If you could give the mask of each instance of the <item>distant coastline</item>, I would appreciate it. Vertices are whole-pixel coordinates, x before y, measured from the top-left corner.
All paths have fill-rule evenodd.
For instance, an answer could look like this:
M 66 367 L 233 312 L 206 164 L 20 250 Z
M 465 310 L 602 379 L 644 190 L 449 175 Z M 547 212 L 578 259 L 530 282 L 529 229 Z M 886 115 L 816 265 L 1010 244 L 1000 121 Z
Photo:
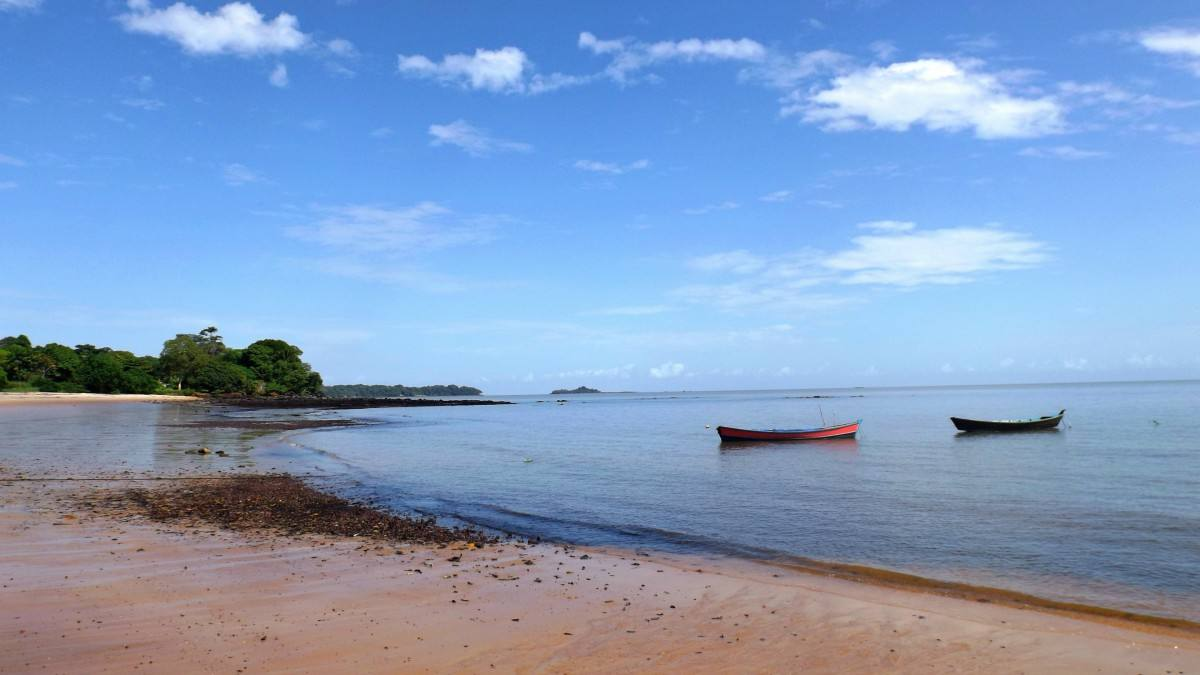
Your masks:
M 479 388 L 452 384 L 444 385 L 409 386 L 399 384 L 395 385 L 363 384 L 346 384 L 344 385 L 328 385 L 323 388 L 324 395 L 333 398 L 393 398 L 421 396 L 477 396 L 483 393 Z
M 604 393 L 600 390 L 583 386 L 581 386 L 574 389 L 556 389 L 549 393 L 551 395 L 582 394 L 597 394 Z

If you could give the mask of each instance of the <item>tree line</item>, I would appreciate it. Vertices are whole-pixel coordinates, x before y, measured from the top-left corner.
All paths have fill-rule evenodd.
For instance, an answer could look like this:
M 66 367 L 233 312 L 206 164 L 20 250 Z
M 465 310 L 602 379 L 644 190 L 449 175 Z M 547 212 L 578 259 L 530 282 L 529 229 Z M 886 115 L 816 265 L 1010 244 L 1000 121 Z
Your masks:
M 481 390 L 473 387 L 456 385 L 439 385 L 419 386 L 389 385 L 348 384 L 350 385 L 332 385 L 324 387 L 324 393 L 328 396 L 336 398 L 391 398 L 421 396 L 473 396 L 482 394 Z
M 242 350 L 226 346 L 216 327 L 208 327 L 194 334 L 179 334 L 165 342 L 159 356 L 138 356 L 130 352 L 85 344 L 73 348 L 56 343 L 34 346 L 25 334 L 0 339 L 0 388 L 54 392 L 132 393 L 192 393 L 266 395 L 318 395 L 322 393 L 322 377 L 301 360 L 302 349 L 278 339 L 258 340 Z

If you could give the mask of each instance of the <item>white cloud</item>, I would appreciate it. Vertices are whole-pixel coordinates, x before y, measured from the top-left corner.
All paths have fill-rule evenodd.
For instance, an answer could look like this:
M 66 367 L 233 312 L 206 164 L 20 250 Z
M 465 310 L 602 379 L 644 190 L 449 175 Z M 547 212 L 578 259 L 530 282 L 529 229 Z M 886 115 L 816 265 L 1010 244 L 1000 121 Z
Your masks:
M 590 80 L 591 76 L 577 76 L 558 73 L 543 74 L 537 73 L 534 65 L 523 50 L 510 45 L 494 50 L 479 48 L 472 54 L 446 54 L 438 63 L 423 55 L 398 55 L 397 69 L 400 74 L 411 77 L 433 79 L 444 84 L 457 85 L 465 89 L 482 90 L 502 93 L 540 94 L 571 86 L 582 84 Z
M 891 41 L 883 40 L 878 40 L 869 44 L 868 47 L 873 54 L 879 59 L 883 61 L 891 60 L 899 51 L 898 47 Z
M 1140 33 L 1137 37 L 1138 42 L 1147 50 L 1177 58 L 1196 75 L 1200 77 L 1200 29 L 1191 29 L 1164 27 Z
M 626 365 L 609 368 L 587 368 L 561 372 L 546 376 L 546 379 L 564 379 L 584 377 L 617 378 L 628 379 L 635 368 L 635 364 L 626 364 Z
M 845 205 L 841 202 L 830 200 L 825 200 L 814 199 L 805 202 L 810 205 L 828 209 L 837 209 L 841 208 Z
M 609 56 L 611 60 L 604 73 L 617 82 L 628 82 L 630 74 L 654 64 L 673 61 L 680 62 L 726 61 L 741 62 L 759 62 L 766 58 L 767 50 L 762 44 L 748 38 L 732 39 L 705 39 L 692 38 L 676 41 L 663 41 L 648 43 L 627 39 L 603 40 L 586 31 L 579 34 L 578 47 L 596 55 Z
M 878 220 L 874 221 L 864 222 L 857 225 L 858 228 L 882 232 L 907 232 L 912 230 L 916 227 L 915 223 L 907 221 L 887 220 Z
M 1021 234 L 993 227 L 959 227 L 924 231 L 903 230 L 852 238 L 853 248 L 835 253 L 822 261 L 824 267 L 842 274 L 841 283 L 910 286 L 929 284 L 955 284 L 968 282 L 981 273 L 1028 268 L 1048 260 L 1046 245 Z
M 396 208 L 357 204 L 319 208 L 320 220 L 310 225 L 290 228 L 287 233 L 295 238 L 355 253 L 375 253 L 408 254 L 457 246 L 482 243 L 492 239 L 491 228 L 485 223 L 465 221 L 452 218 L 453 213 L 436 202 L 422 202 L 408 207 Z
M 289 77 L 287 68 L 285 64 L 279 62 L 271 72 L 268 79 L 270 84 L 278 88 L 286 88 L 289 84 Z
M 758 81 L 770 86 L 782 89 L 793 89 L 808 79 L 820 74 L 842 72 L 849 68 L 852 60 L 848 55 L 830 50 L 818 50 L 810 52 L 801 52 L 790 55 L 769 54 L 764 62 L 749 67 L 740 74 L 740 79 Z
M 822 311 L 859 302 L 857 298 L 829 292 L 830 288 L 860 285 L 911 287 L 922 285 L 966 283 L 988 272 L 1028 268 L 1048 261 L 1047 245 L 1020 234 L 993 227 L 972 228 L 968 227 L 921 231 L 909 222 L 886 220 L 861 224 L 875 233 L 854 237 L 850 248 L 833 252 L 807 250 L 789 254 L 761 255 L 745 250 L 735 250 L 694 258 L 686 262 L 692 270 L 734 278 L 719 284 L 703 283 L 684 286 L 671 291 L 669 295 L 683 301 L 738 312 L 763 309 L 801 312 Z
M 686 366 L 682 363 L 669 361 L 658 366 L 650 368 L 649 372 L 652 377 L 658 379 L 667 379 L 682 376 L 686 371 Z
M 739 274 L 749 274 L 763 269 L 767 263 L 766 259 L 755 255 L 745 250 L 735 250 L 694 258 L 688 261 L 688 266 L 694 269 L 708 272 L 727 271 Z
M 117 17 L 126 30 L 163 37 L 177 43 L 187 52 L 201 55 L 234 54 L 245 57 L 266 54 L 276 54 L 300 49 L 308 43 L 309 37 L 300 31 L 297 17 L 283 12 L 269 21 L 248 2 L 232 2 L 222 6 L 212 13 L 204 13 L 181 1 L 162 9 L 154 9 L 149 0 L 128 0 L 128 12 Z
M 917 124 L 931 130 L 950 131 L 973 130 L 976 136 L 985 139 L 1031 137 L 1061 132 L 1064 127 L 1062 106 L 1051 98 L 1022 97 L 1013 93 L 999 77 L 982 71 L 974 61 L 957 62 L 945 59 L 930 58 L 892 64 L 885 67 L 871 66 L 834 78 L 828 88 L 809 94 L 794 93 L 785 100 L 784 115 L 801 115 L 806 122 L 817 124 L 830 131 L 845 131 L 869 128 L 904 131 Z
M 125 98 L 120 101 L 125 106 L 137 108 L 148 111 L 158 111 L 166 105 L 163 101 L 151 98 Z
M 740 204 L 734 201 L 727 201 L 696 207 L 684 209 L 683 213 L 687 215 L 703 215 L 711 212 L 718 211 L 732 210 L 739 208 Z
M 1131 92 L 1108 81 L 1079 82 L 1075 81 L 1065 81 L 1058 84 L 1058 92 L 1060 97 L 1076 105 L 1097 107 L 1107 117 L 1117 119 L 1150 115 L 1164 111 L 1190 108 L 1200 105 L 1200 101 L 1172 99 L 1144 93 Z
M 40 7 L 43 0 L 0 0 L 0 11 L 34 10 Z
M 760 197 L 760 201 L 769 202 L 783 202 L 791 200 L 793 197 L 793 191 L 789 190 L 779 190 L 764 195 Z
M 1080 149 L 1070 145 L 1061 145 L 1048 147 L 1026 147 L 1019 151 L 1019 155 L 1028 157 L 1061 159 L 1073 161 L 1106 157 L 1109 153 L 1102 151 Z
M 22 167 L 26 166 L 26 162 L 16 157 L 6 154 L 0 153 L 0 165 L 5 165 L 17 167 Z
M 350 41 L 342 38 L 337 38 L 329 41 L 325 45 L 327 50 L 332 54 L 339 57 L 351 59 L 358 57 L 358 51 L 354 44 Z
M 252 183 L 264 182 L 264 178 L 258 173 L 243 164 L 237 163 L 232 163 L 224 166 L 223 171 L 223 177 L 226 183 L 232 186 L 239 186 Z
M 500 152 L 530 152 L 533 147 L 526 143 L 496 138 L 489 135 L 487 131 L 474 126 L 461 119 L 444 125 L 434 124 L 429 127 L 428 132 L 432 138 L 431 145 L 435 146 L 450 145 L 458 147 L 473 156 L 480 157 Z
M 638 160 L 624 164 L 581 159 L 574 162 L 574 167 L 580 170 L 607 174 L 618 175 L 632 171 L 645 169 L 650 166 L 649 160 L 645 159 Z
M 520 92 L 526 89 L 525 77 L 532 65 L 525 53 L 519 48 L 508 46 L 496 50 L 476 49 L 474 54 L 450 54 L 443 57 L 439 64 L 422 55 L 398 55 L 398 71 L 405 75 L 435 79 L 445 83 L 457 84 L 465 88 L 480 89 L 497 92 Z
M 14 189 L 18 187 L 18 183 L 11 181 L 0 181 L 0 190 L 10 190 Z

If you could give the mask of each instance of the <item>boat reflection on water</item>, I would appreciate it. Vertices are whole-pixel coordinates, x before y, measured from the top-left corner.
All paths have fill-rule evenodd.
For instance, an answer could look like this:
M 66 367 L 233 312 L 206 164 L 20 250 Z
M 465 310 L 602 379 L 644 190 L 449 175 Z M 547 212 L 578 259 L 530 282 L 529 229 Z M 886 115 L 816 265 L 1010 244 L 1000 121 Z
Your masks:
M 769 449 L 787 450 L 804 449 L 817 449 L 847 451 L 858 451 L 858 440 L 852 437 L 810 440 L 803 442 L 782 443 L 777 441 L 732 441 L 724 440 L 719 443 L 719 452 L 724 453 L 736 453 L 743 451 Z

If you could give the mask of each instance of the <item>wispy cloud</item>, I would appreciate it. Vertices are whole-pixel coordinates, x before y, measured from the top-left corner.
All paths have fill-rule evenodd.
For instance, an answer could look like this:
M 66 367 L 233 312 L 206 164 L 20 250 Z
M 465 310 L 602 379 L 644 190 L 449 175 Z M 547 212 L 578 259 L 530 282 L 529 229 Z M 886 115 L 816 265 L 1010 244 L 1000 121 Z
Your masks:
M 0 11 L 28 11 L 38 9 L 42 4 L 43 0 L 0 0 Z
M 136 97 L 126 98 L 121 100 L 122 105 L 148 111 L 156 111 L 162 109 L 166 105 L 163 101 L 152 98 Z
M 674 378 L 682 376 L 686 373 L 686 368 L 685 364 L 679 362 L 669 361 L 657 366 L 649 369 L 650 376 L 656 379 L 665 379 Z
M 1017 153 L 1026 157 L 1049 158 L 1074 161 L 1107 157 L 1110 153 L 1103 151 L 1082 149 L 1069 145 L 1060 145 L 1047 147 L 1025 147 Z
M 782 111 L 783 115 L 799 115 L 807 122 L 820 125 L 827 131 L 849 131 L 863 129 L 905 131 L 915 126 L 947 132 L 970 130 L 978 137 L 987 139 L 1035 137 L 1062 132 L 1065 128 L 1064 108 L 1051 97 L 1022 96 L 1016 93 L 998 76 L 984 71 L 978 61 L 956 61 L 939 58 L 928 58 L 882 66 L 870 66 L 834 78 L 829 86 L 814 93 L 793 92 Z
M 585 83 L 590 78 L 554 73 L 543 75 L 537 72 L 533 63 L 522 49 L 512 46 L 507 46 L 493 50 L 477 48 L 473 54 L 445 54 L 440 61 L 435 61 L 424 55 L 397 55 L 397 72 L 408 77 L 431 79 L 444 84 L 458 86 L 462 88 L 512 94 L 538 94 Z
M 302 49 L 309 41 L 309 37 L 299 29 L 299 20 L 293 15 L 283 12 L 269 21 L 250 4 L 245 2 L 231 2 L 210 13 L 205 13 L 183 2 L 178 2 L 162 9 L 155 8 L 149 0 L 128 0 L 128 12 L 117 16 L 118 20 L 127 31 L 163 37 L 181 46 L 186 52 L 201 55 L 232 54 L 245 57 L 266 54 L 276 54 Z
M 461 119 L 444 125 L 432 124 L 428 131 L 432 139 L 430 144 L 434 146 L 451 145 L 459 148 L 473 156 L 480 157 L 502 152 L 515 152 L 524 153 L 532 151 L 532 146 L 526 143 L 493 137 L 485 130 L 476 127 Z
M 265 182 L 263 176 L 257 172 L 242 164 L 238 163 L 232 163 L 223 166 L 223 178 L 226 183 L 232 186 L 240 186 L 253 183 Z
M 585 171 L 615 175 L 619 175 L 633 171 L 642 170 L 647 168 L 651 165 L 648 159 L 641 159 L 624 164 L 613 162 L 606 162 L 593 160 L 581 159 L 574 162 L 573 166 L 577 169 Z
M 14 156 L 0 153 L 0 165 L 4 165 L 16 167 L 24 167 L 27 163 L 23 160 Z
M 864 229 L 879 232 L 908 232 L 916 229 L 916 224 L 909 221 L 887 220 L 879 220 L 860 223 L 856 226 L 860 229 Z
M 860 228 L 872 232 L 851 238 L 851 246 L 839 251 L 802 250 L 796 253 L 763 255 L 740 249 L 688 259 L 686 267 L 701 272 L 733 277 L 731 282 L 690 284 L 671 291 L 670 296 L 683 301 L 713 306 L 728 311 L 771 309 L 777 311 L 820 311 L 860 301 L 833 289 L 863 285 L 910 288 L 918 286 L 968 283 L 987 273 L 1031 268 L 1050 260 L 1047 245 L 1028 236 L 996 227 L 966 227 L 920 230 L 910 221 L 881 220 L 860 224 Z
M 14 181 L 0 181 L 0 190 L 12 190 L 17 188 L 19 184 Z
M 320 217 L 312 224 L 289 228 L 286 232 L 292 237 L 332 248 L 357 253 L 409 254 L 489 241 L 493 238 L 492 225 L 484 219 L 465 219 L 457 217 L 448 209 L 434 202 L 422 202 L 411 206 L 396 208 L 362 204 L 322 207 L 316 211 Z
M 1137 35 L 1137 41 L 1144 49 L 1171 57 L 1200 77 L 1200 29 L 1164 26 L 1142 32 Z
M 790 201 L 794 195 L 793 191 L 789 190 L 779 190 L 763 195 L 759 199 L 764 202 L 781 202 Z
M 855 237 L 851 248 L 835 253 L 822 261 L 824 267 L 841 274 L 840 283 L 904 286 L 966 283 L 984 273 L 1033 267 L 1050 259 L 1046 245 L 1025 235 L 996 227 L 959 227 L 931 230 L 918 230 L 911 228 Z
M 699 207 L 688 208 L 683 210 L 683 213 L 687 215 L 704 215 L 716 211 L 722 211 L 731 210 L 739 208 L 740 204 L 734 201 L 727 200 L 722 202 L 710 204 Z
M 718 61 L 741 62 L 759 62 L 766 58 L 767 50 L 762 44 L 749 38 L 727 39 L 706 39 L 692 38 L 675 41 L 643 42 L 628 38 L 612 39 L 601 39 L 586 30 L 579 35 L 578 47 L 595 55 L 608 57 L 610 60 L 603 73 L 619 83 L 629 82 L 633 74 L 652 65 L 667 62 L 709 62 Z
M 587 310 L 580 312 L 580 316 L 647 316 L 660 314 L 674 311 L 676 308 L 670 305 L 639 305 L 615 307 Z
M 289 77 L 288 70 L 285 64 L 279 62 L 272 70 L 268 78 L 269 83 L 273 86 L 279 88 L 286 88 L 289 84 Z

